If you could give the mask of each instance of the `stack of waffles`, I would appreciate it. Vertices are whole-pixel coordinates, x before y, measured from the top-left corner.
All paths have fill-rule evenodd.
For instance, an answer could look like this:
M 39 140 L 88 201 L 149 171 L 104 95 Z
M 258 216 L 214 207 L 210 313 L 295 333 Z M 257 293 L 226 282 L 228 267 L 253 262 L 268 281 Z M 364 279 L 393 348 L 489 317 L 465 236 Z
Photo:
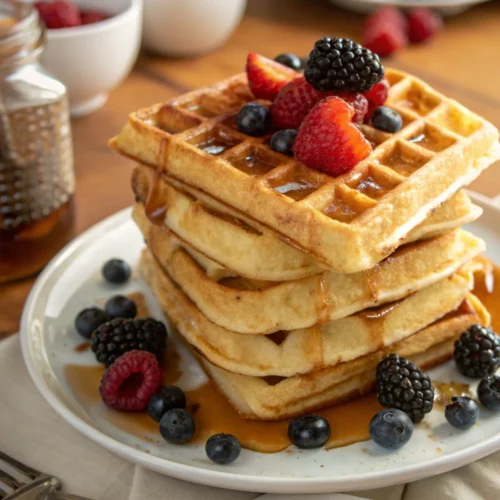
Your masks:
M 498 131 L 486 121 L 407 74 L 388 69 L 386 74 L 391 87 L 386 105 L 400 112 L 405 126 L 393 135 L 361 124 L 361 129 L 374 148 L 372 154 L 349 172 L 336 178 L 308 168 L 294 159 L 271 150 L 268 137 L 252 138 L 237 131 L 235 116 L 243 105 L 254 100 L 244 74 L 133 114 L 120 134 L 110 142 L 115 149 L 138 162 L 132 178 L 136 201 L 132 214 L 147 243 L 141 262 L 141 272 L 167 314 L 215 384 L 245 419 L 275 419 L 296 415 L 352 398 L 373 389 L 376 363 L 392 351 L 409 358 L 425 369 L 451 357 L 455 338 L 472 323 L 489 324 L 489 314 L 472 292 L 474 272 L 480 268 L 484 242 L 459 227 L 482 214 L 462 189 L 498 158 Z

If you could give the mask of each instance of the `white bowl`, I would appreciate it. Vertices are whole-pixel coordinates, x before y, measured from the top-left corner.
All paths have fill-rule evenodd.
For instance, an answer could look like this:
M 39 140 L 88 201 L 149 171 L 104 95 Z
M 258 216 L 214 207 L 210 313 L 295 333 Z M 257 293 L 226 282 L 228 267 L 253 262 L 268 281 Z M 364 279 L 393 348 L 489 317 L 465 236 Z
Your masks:
M 102 107 L 107 100 L 109 92 L 121 82 L 129 73 L 137 57 L 140 46 L 142 26 L 142 0 L 75 0 L 76 5 L 84 9 L 101 10 L 111 15 L 109 19 L 98 23 L 82 26 L 52 30 L 47 30 L 47 45 L 42 56 L 42 65 L 66 85 L 69 95 L 71 113 L 73 117 L 84 116 Z
M 144 44 L 146 48 L 160 54 L 180 57 L 187 56 L 193 56 L 209 52 L 223 44 L 239 24 L 244 13 L 246 5 L 246 0 L 144 0 Z

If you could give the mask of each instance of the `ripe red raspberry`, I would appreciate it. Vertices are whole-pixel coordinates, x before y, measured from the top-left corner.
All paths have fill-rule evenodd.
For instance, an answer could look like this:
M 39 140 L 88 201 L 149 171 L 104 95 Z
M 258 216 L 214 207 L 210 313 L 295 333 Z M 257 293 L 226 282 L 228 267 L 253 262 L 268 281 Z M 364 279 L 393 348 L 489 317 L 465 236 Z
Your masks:
M 411 11 L 408 17 L 409 29 L 409 38 L 412 43 L 417 43 L 422 42 L 433 36 L 436 33 L 442 28 L 442 20 L 440 16 L 428 9 L 422 8 L 418 8 Z
M 365 95 L 361 94 L 339 94 L 339 98 L 340 97 L 353 107 L 355 112 L 352 121 L 359 124 L 363 123 L 368 112 L 369 108 L 369 103 Z
M 378 83 L 369 91 L 363 94 L 369 102 L 368 110 L 364 118 L 364 122 L 368 123 L 370 120 L 374 110 L 379 107 L 385 104 L 388 97 L 390 86 L 388 81 L 384 78 L 383 80 Z
M 406 31 L 408 27 L 408 22 L 405 16 L 402 11 L 395 7 L 391 6 L 385 6 L 380 8 L 369 16 L 367 18 L 364 25 L 365 30 L 369 29 L 372 25 L 376 24 L 380 24 L 382 22 L 386 22 L 404 31 Z
M 324 171 L 334 176 L 342 174 L 350 170 L 361 161 L 368 157 L 372 150 L 371 145 L 357 127 L 351 122 L 355 113 L 354 109 L 341 98 L 336 96 L 332 96 L 324 99 L 316 104 L 304 120 L 299 130 L 293 148 L 294 154 L 297 159 L 309 167 Z
M 83 25 L 93 24 L 99 22 L 106 20 L 108 17 L 107 15 L 99 11 L 92 11 L 88 10 L 90 11 L 81 11 L 81 20 Z
M 363 45 L 371 50 L 381 56 L 387 56 L 407 45 L 408 41 L 407 36 L 407 23 L 402 13 L 393 7 L 384 7 L 369 17 L 365 25 L 363 37 Z
M 161 372 L 156 356 L 146 351 L 132 350 L 121 356 L 106 370 L 101 381 L 99 392 L 104 403 L 111 408 L 122 411 L 141 411 L 145 409 L 152 394 L 157 390 L 161 383 Z
M 288 129 L 298 129 L 300 125 L 309 112 L 317 102 L 333 93 L 319 91 L 306 81 L 304 77 L 298 77 L 285 85 L 280 91 L 271 108 L 271 112 L 274 125 L 279 128 Z
M 81 16 L 77 6 L 65 0 L 58 0 L 50 2 L 35 2 L 35 5 L 41 17 L 48 29 L 57 29 L 78 26 L 82 24 Z
M 250 52 L 247 59 L 246 70 L 250 90 L 257 99 L 274 100 L 283 86 L 295 78 L 301 76 L 296 71 L 281 64 L 256 53 Z

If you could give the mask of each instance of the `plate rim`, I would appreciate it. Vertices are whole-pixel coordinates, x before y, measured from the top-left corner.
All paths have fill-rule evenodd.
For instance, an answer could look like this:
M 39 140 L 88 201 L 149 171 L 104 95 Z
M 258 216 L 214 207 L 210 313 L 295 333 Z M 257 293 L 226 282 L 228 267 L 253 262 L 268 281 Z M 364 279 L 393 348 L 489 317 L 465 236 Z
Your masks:
M 104 232 L 108 226 L 115 228 L 128 220 L 132 207 L 128 207 L 108 217 L 87 229 L 58 253 L 39 276 L 34 284 L 26 301 L 21 318 L 20 337 L 23 358 L 31 378 L 42 396 L 61 418 L 87 438 L 113 453 L 126 460 L 171 477 L 203 485 L 235 490 L 268 493 L 324 493 L 366 490 L 400 484 L 433 476 L 452 470 L 480 459 L 500 449 L 500 432 L 481 442 L 419 464 L 405 465 L 395 470 L 353 474 L 324 478 L 270 477 L 226 472 L 189 465 L 154 456 L 118 441 L 87 423 L 58 400 L 56 396 L 38 373 L 30 355 L 28 323 L 39 294 L 52 274 L 68 256 L 93 243 L 92 236 Z M 492 199 L 478 193 L 468 191 L 469 196 L 484 209 L 493 210 L 500 214 L 500 207 L 494 203 Z

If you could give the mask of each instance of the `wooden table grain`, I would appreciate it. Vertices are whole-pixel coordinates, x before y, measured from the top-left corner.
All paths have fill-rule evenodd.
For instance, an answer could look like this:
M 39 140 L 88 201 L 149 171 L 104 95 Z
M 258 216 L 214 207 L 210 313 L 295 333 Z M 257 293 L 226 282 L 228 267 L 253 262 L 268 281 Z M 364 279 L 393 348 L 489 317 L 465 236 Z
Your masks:
M 207 85 L 243 70 L 246 54 L 251 50 L 272 57 L 281 52 L 289 51 L 302 55 L 307 54 L 316 39 L 325 35 L 341 36 L 361 40 L 362 17 L 336 8 L 321 0 L 249 0 L 246 14 L 240 26 L 224 46 L 211 54 L 194 59 L 169 59 L 147 54 L 141 55 L 132 73 L 124 83 L 114 91 L 105 107 L 88 117 L 73 122 L 73 129 L 77 183 L 76 198 L 76 231 L 80 233 L 100 220 L 131 204 L 132 200 L 129 178 L 132 167 L 131 162 L 120 157 L 107 148 L 107 139 L 117 133 L 125 122 L 129 112 L 198 87 Z M 429 43 L 410 47 L 384 63 L 407 71 L 424 79 L 437 89 L 461 102 L 500 128 L 500 72 L 497 60 L 497 49 L 500 44 L 500 4 L 493 1 L 478 6 L 459 16 L 447 19 L 444 31 Z M 0 336 L 17 332 L 23 304 L 35 279 L 28 279 L 0 287 Z M 490 168 L 471 188 L 490 196 L 500 193 L 500 163 Z

